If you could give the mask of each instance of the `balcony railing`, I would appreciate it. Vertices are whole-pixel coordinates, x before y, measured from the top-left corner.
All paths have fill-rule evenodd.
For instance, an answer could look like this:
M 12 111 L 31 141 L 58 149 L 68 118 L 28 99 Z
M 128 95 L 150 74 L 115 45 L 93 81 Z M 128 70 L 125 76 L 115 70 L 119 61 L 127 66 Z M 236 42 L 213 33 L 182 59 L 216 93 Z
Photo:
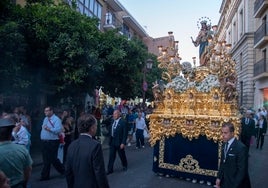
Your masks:
M 116 17 L 114 13 L 108 12 L 107 14 L 106 12 L 105 18 L 105 22 L 103 27 L 107 29 L 114 29 L 121 25 L 119 21 Z
M 254 64 L 254 77 L 258 76 L 263 73 L 267 72 L 267 61 L 265 58 L 261 60 Z
M 266 0 L 256 0 L 254 3 L 254 17 L 257 18 L 261 17 L 261 16 L 265 10 L 268 5 L 268 1 Z
M 254 14 L 258 11 L 262 4 L 263 4 L 264 0 L 256 0 L 254 3 Z
M 257 30 L 254 34 L 254 45 L 255 45 L 261 41 L 261 39 L 262 39 L 266 36 L 268 36 L 268 32 L 267 34 L 268 29 L 268 25 L 267 23 L 263 23 Z

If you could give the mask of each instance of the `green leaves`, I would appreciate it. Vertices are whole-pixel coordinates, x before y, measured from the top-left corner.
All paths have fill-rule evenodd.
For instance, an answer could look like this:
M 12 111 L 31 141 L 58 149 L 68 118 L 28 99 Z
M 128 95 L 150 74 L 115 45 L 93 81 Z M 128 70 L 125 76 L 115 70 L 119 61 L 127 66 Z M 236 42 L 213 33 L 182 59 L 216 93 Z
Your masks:
M 0 34 L 0 66 L 1 80 L 2 91 L 18 91 L 28 93 L 32 90 L 38 93 L 52 94 L 56 96 L 76 96 L 77 92 L 84 93 L 90 93 L 98 86 L 103 86 L 106 93 L 110 93 L 113 96 L 119 96 L 125 99 L 141 96 L 142 88 L 141 90 L 144 62 L 149 58 L 156 60 L 156 58 L 148 54 L 146 46 L 140 40 L 136 39 L 128 40 L 125 36 L 119 35 L 117 31 L 100 32 L 97 27 L 99 20 L 82 15 L 72 8 L 64 4 L 54 5 L 50 0 L 46 1 L 32 0 L 23 8 L 8 3 L 9 7 L 2 17 L 0 17 Z M 148 83 L 151 83 L 151 79 L 148 75 Z M 153 73 L 159 77 L 157 72 Z

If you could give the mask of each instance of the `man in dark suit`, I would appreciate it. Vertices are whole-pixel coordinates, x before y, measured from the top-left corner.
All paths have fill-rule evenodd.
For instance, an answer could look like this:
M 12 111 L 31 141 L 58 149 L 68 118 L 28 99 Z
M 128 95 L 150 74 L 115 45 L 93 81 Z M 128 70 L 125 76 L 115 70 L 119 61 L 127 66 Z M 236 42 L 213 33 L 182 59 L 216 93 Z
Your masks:
M 250 144 L 251 140 L 255 133 L 255 122 L 252 118 L 252 111 L 248 110 L 247 111 L 245 117 L 242 118 L 241 123 L 241 132 L 240 139 L 242 143 L 246 146 L 247 146 L 249 152 Z
M 94 135 L 96 134 L 97 128 L 97 121 L 93 116 L 89 114 L 85 114 L 79 118 L 78 123 L 78 128 L 80 135 L 78 139 L 72 142 L 68 149 L 67 153 L 66 162 L 66 176 L 68 188 L 79 188 L 83 187 L 92 188 L 109 188 L 107 177 L 105 172 L 105 168 L 102 149 L 101 144 L 97 141 L 93 139 Z
M 126 171 L 127 169 L 127 160 L 125 152 L 125 149 L 127 137 L 127 126 L 125 120 L 120 117 L 120 113 L 119 110 L 115 110 L 113 113 L 113 118 L 114 120 L 111 125 L 110 130 L 110 139 L 109 144 L 110 148 L 109 159 L 107 175 L 113 173 L 113 168 L 114 162 L 116 158 L 116 152 L 117 152 L 121 160 L 122 166 L 123 166 L 123 170 Z
M 251 187 L 249 178 L 248 169 L 248 158 L 247 147 L 241 142 L 234 137 L 234 126 L 232 123 L 228 122 L 229 123 L 224 123 L 222 126 L 222 134 L 224 143 L 223 148 L 221 154 L 221 159 L 220 166 L 217 177 L 216 182 L 216 188 L 249 188 Z

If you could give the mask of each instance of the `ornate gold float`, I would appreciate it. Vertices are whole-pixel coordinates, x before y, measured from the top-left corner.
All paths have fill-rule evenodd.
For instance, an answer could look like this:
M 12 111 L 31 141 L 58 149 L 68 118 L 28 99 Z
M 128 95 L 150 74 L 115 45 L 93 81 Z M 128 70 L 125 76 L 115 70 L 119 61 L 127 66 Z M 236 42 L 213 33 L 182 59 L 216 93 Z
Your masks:
M 235 65 L 230 56 L 230 45 L 223 41 L 218 41 L 215 32 L 211 33 L 204 53 L 202 56 L 202 66 L 196 66 L 195 58 L 193 58 L 193 65 L 187 61 L 182 63 L 178 53 L 178 42 L 174 40 L 173 32 L 169 32 L 169 46 L 165 48 L 159 45 L 158 67 L 163 70 L 162 78 L 164 81 L 155 82 L 152 89 L 155 99 L 153 103 L 154 107 L 154 112 L 149 115 L 150 123 L 150 143 L 154 148 L 154 154 L 153 171 L 160 173 L 188 178 L 211 181 L 215 181 L 221 154 L 222 138 L 221 131 L 221 127 L 224 122 L 230 122 L 234 124 L 235 128 L 235 136 L 238 137 L 240 130 L 240 117 L 238 109 L 236 85 L 237 77 L 235 69 Z M 207 157 L 208 152 L 212 155 Z
M 163 137 L 170 137 L 179 134 L 191 140 L 197 138 L 201 135 L 205 135 L 207 139 L 211 139 L 215 142 L 221 141 L 221 126 L 223 122 L 231 122 L 236 126 L 235 133 L 238 137 L 240 130 L 240 122 L 237 101 L 235 64 L 230 57 L 229 52 L 229 45 L 226 45 L 225 42 L 218 42 L 216 38 L 210 42 L 206 49 L 206 66 L 195 67 L 195 57 L 193 66 L 188 62 L 180 63 L 180 59 L 177 48 L 173 35 L 170 39 L 171 46 L 164 48 L 159 46 L 159 55 L 158 59 L 159 63 L 158 67 L 164 70 L 162 77 L 167 83 L 161 92 L 160 85 L 156 82 L 153 88 L 153 92 L 155 97 L 154 105 L 155 109 L 153 114 L 150 115 L 150 142 L 152 146 Z

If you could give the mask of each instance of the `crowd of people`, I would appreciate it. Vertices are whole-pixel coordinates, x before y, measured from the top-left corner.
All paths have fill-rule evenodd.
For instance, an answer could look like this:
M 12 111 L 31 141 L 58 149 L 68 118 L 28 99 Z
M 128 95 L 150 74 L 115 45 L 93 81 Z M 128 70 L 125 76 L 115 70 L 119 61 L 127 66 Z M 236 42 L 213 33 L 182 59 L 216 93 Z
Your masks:
M 77 118 L 72 117 L 72 113 L 68 110 L 57 111 L 51 106 L 44 107 L 44 118 L 40 125 L 40 138 L 42 146 L 42 150 L 43 166 L 40 179 L 42 181 L 50 179 L 50 169 L 52 164 L 62 177 L 66 177 L 67 181 L 68 187 L 80 187 L 85 184 L 94 187 L 110 187 L 106 176 L 114 172 L 114 164 L 117 153 L 121 161 L 123 171 L 128 170 L 128 162 L 125 148 L 135 143 L 136 149 L 140 149 L 145 147 L 144 135 L 149 133 L 149 124 L 146 115 L 152 113 L 153 109 L 149 106 L 144 108 L 142 105 L 134 105 L 126 103 L 122 103 L 118 105 L 104 105 L 102 109 L 94 106 L 81 112 Z M 261 108 L 255 111 L 247 109 L 242 112 L 243 116 L 241 119 L 241 132 L 238 140 L 234 136 L 234 126 L 229 123 L 222 125 L 223 145 L 224 151 L 222 152 L 221 163 L 217 180 L 216 186 L 224 188 L 235 182 L 239 187 L 250 187 L 250 182 L 248 174 L 248 165 L 249 149 L 254 145 L 258 149 L 262 150 L 264 143 L 264 139 L 267 129 L 267 112 L 265 108 Z M 13 112 L 2 111 L 0 122 L 0 187 L 15 187 L 17 188 L 26 187 L 30 176 L 33 162 L 30 153 L 31 140 L 32 128 L 32 123 L 31 118 L 23 106 L 14 108 Z M 109 141 L 109 160 L 106 168 L 103 160 L 102 145 L 101 137 L 106 137 Z M 235 172 L 231 170 L 230 166 L 239 166 L 239 171 Z M 59 156 L 59 148 L 63 148 L 62 157 Z M 233 157 L 237 157 L 237 160 L 229 160 Z M 87 161 L 92 161 L 87 167 Z M 238 177 L 231 175 L 236 173 Z
M 81 135 L 89 135 L 95 142 L 101 145 L 101 141 L 100 137 L 106 137 L 112 142 L 115 135 L 120 137 L 119 141 L 122 148 L 128 144 L 129 147 L 132 142 L 132 138 L 136 131 L 135 122 L 138 117 L 145 122 L 145 113 L 152 112 L 150 108 L 145 112 L 139 105 L 132 105 L 123 104 L 119 105 L 105 105 L 101 111 L 99 107 L 94 106 L 81 112 L 77 118 L 72 117 L 71 110 L 62 109 L 64 110 L 55 109 L 51 106 L 44 107 L 44 118 L 41 124 L 36 126 L 40 126 L 40 133 L 41 147 L 43 163 L 43 167 L 41 171 L 40 181 L 50 180 L 50 169 L 52 164 L 62 177 L 68 173 L 68 156 L 68 149 L 74 141 L 80 139 Z M 30 176 L 33 161 L 30 154 L 31 140 L 31 134 L 39 134 L 32 131 L 32 121 L 30 115 L 27 114 L 25 107 L 21 106 L 13 109 L 6 110 L 2 110 L 1 115 L 0 134 L 0 162 L 6 164 L 6 166 L 1 165 L 0 169 L 1 181 L 3 185 L 0 186 L 8 185 L 12 187 L 26 187 Z M 109 173 L 109 168 L 113 168 L 113 164 L 117 150 L 121 160 L 123 155 L 117 147 L 117 142 L 113 152 L 112 148 L 113 144 L 110 144 L 110 162 L 104 174 Z M 122 129 L 124 135 L 122 138 L 121 134 L 116 133 L 120 126 L 120 123 L 111 133 L 112 122 L 121 119 Z M 87 124 L 90 131 L 84 130 L 81 123 L 83 118 L 92 120 Z M 144 147 L 144 139 L 137 137 L 137 146 L 140 145 Z M 11 161 L 5 156 L 11 156 L 18 157 L 17 163 Z M 104 124 L 108 122 L 107 126 L 102 127 L 107 131 L 106 135 L 101 129 L 102 124 Z M 123 166 L 127 171 L 127 160 L 125 155 Z M 96 130 L 91 130 L 96 125 Z M 146 123 L 144 127 L 148 131 Z M 24 153 L 19 155 L 17 152 Z M 62 150 L 62 154 L 58 151 Z M 14 153 L 13 150 L 18 150 Z M 18 167 L 19 164 L 23 165 Z M 93 155 L 97 154 L 93 152 Z M 123 142 L 123 147 L 121 142 Z

